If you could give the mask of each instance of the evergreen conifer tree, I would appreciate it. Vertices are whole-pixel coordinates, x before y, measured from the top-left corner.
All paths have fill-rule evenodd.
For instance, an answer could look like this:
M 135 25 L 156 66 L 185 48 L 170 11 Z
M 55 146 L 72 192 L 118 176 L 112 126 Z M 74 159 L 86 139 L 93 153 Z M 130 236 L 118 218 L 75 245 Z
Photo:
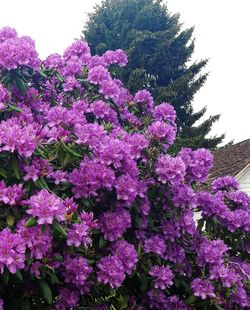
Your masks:
M 125 69 L 116 72 L 127 88 L 132 92 L 145 88 L 150 91 L 158 103 L 166 101 L 174 105 L 177 113 L 177 122 L 179 134 L 177 148 L 185 146 L 195 148 L 204 147 L 214 149 L 223 140 L 224 136 L 208 137 L 213 123 L 219 119 L 219 115 L 211 116 L 197 126 L 197 122 L 203 117 L 206 111 L 206 107 L 195 113 L 192 104 L 193 98 L 206 81 L 208 74 L 202 72 L 208 60 L 193 62 L 192 57 L 194 50 L 193 28 L 183 30 L 179 18 L 179 14 L 170 14 L 165 4 L 160 0 L 104 0 L 101 5 L 96 6 L 94 13 L 89 14 L 89 19 L 83 31 L 84 38 L 88 41 L 93 53 L 101 54 L 108 50 L 123 49 L 128 53 L 129 62 Z

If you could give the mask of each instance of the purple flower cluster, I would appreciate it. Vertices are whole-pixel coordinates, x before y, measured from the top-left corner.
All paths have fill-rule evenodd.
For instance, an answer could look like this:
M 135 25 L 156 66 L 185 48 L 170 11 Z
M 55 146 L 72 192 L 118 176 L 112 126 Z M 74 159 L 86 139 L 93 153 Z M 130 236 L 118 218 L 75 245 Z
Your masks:
M 13 117 L 5 121 L 2 121 L 0 125 L 0 151 L 8 151 L 13 152 L 17 150 L 19 154 L 26 157 L 30 157 L 35 150 L 39 143 L 41 143 L 46 134 L 46 129 L 42 127 L 35 123 L 31 123 L 25 126 L 22 125 L 17 118 Z
M 18 234 L 15 234 L 11 233 L 9 229 L 5 229 L 0 232 L 0 272 L 3 273 L 5 265 L 9 271 L 14 274 L 15 273 L 19 270 L 24 268 L 25 266 L 25 250 L 26 250 L 24 241 L 22 239 Z
M 123 240 L 115 242 L 116 243 L 112 245 L 112 254 L 118 257 L 119 260 L 121 261 L 124 268 L 124 270 L 127 274 L 131 274 L 133 270 L 134 270 L 138 261 L 138 256 L 134 246 L 126 241 L 124 240 Z
M 114 212 L 106 212 L 102 214 L 99 220 L 99 227 L 100 229 L 103 233 L 106 240 L 112 241 L 116 240 L 123 235 L 126 230 L 131 227 L 131 218 L 130 213 L 125 210 L 120 209 Z
M 4 182 L 5 181 L 1 181 L 0 184 L 0 202 L 1 202 L 7 205 L 13 206 L 19 203 L 21 200 L 24 194 L 24 190 L 22 185 L 20 184 L 14 184 L 13 186 L 9 186 L 7 187 Z
M 97 274 L 97 278 L 98 282 L 106 284 L 109 284 L 112 288 L 116 288 L 120 287 L 122 283 L 125 278 L 124 268 L 122 263 L 118 258 L 117 256 L 107 256 L 109 257 L 105 257 L 101 258 L 97 265 L 99 270 Z
M 159 290 L 150 290 L 148 293 L 149 304 L 149 308 L 151 309 L 168 310 L 184 310 L 188 309 L 187 306 L 184 301 L 182 301 L 175 295 L 169 296 L 171 297 L 166 297 L 166 296 L 163 291 Z
M 228 248 L 221 239 L 210 241 L 206 239 L 204 239 L 200 245 L 198 251 L 197 259 L 200 266 L 205 266 L 205 264 L 218 265 L 222 263 L 225 254 L 228 250 Z
M 42 259 L 48 252 L 51 249 L 52 245 L 52 238 L 49 227 L 46 227 L 46 229 L 43 233 L 41 226 L 30 227 L 26 227 L 26 222 L 24 221 L 20 223 L 19 224 L 18 233 L 24 242 L 26 246 L 30 251 L 32 257 L 36 259 Z
M 180 151 L 179 156 L 183 161 L 185 163 L 186 169 L 186 176 L 189 181 L 189 182 L 198 181 L 202 183 L 206 181 L 208 176 L 209 171 L 212 167 L 213 160 L 213 156 L 210 151 L 209 151 L 205 149 L 200 149 L 193 151 L 189 148 L 184 148 Z
M 166 244 L 165 239 L 157 235 L 156 235 L 149 238 L 147 238 L 144 242 L 144 246 L 143 244 L 144 250 L 147 254 L 148 253 L 152 252 L 160 256 L 163 256 L 166 250 Z
M 65 283 L 69 283 L 79 288 L 83 288 L 89 276 L 92 271 L 92 267 L 88 266 L 88 261 L 84 258 L 80 256 L 73 257 L 69 256 L 68 255 L 62 265 L 63 269 L 62 274 L 64 278 Z
M 183 161 L 179 158 L 174 158 L 168 155 L 164 155 L 166 156 L 161 156 L 157 161 L 155 170 L 158 177 L 158 180 L 164 184 L 168 182 L 174 184 L 174 183 L 183 181 L 185 174 L 185 165 Z
M 172 105 L 165 102 L 156 105 L 150 91 L 143 89 L 132 95 L 113 74 L 109 67 L 115 65 L 122 67 L 127 63 L 127 55 L 123 50 L 107 51 L 102 55 L 92 55 L 86 42 L 77 39 L 62 55 L 54 54 L 40 62 L 32 40 L 27 37 L 19 37 L 14 29 L 6 27 L 0 31 L 0 160 L 0 269 L 3 279 L 0 285 L 0 307 L 12 305 L 13 298 L 30 303 L 30 307 L 49 307 L 63 310 L 77 308 L 102 309 L 115 308 L 180 310 L 218 305 L 228 310 L 250 308 L 249 290 L 250 264 L 246 261 L 250 251 L 249 235 L 250 229 L 250 198 L 239 190 L 239 183 L 229 175 L 213 181 L 210 192 L 199 191 L 195 183 L 206 181 L 212 164 L 213 155 L 205 149 L 195 150 L 184 148 L 175 156 L 168 154 L 168 147 L 174 143 L 177 131 L 176 113 Z M 195 211 L 201 211 L 202 219 L 196 223 L 193 216 Z
M 37 68 L 40 63 L 37 52 L 36 53 L 35 45 L 34 41 L 29 37 L 22 37 L 18 38 L 14 30 L 9 28 L 1 29 L 0 50 L 0 67 L 10 70 L 15 69 L 19 66 L 28 66 L 33 68 Z
M 65 287 L 63 288 L 61 288 L 59 294 L 59 299 L 55 305 L 56 309 L 61 310 L 65 310 L 76 307 L 78 303 L 80 298 L 80 294 L 75 290 L 70 290 L 69 288 Z
M 153 266 L 152 267 L 149 273 L 154 279 L 154 286 L 157 290 L 158 288 L 163 290 L 167 287 L 170 287 L 173 283 L 173 281 L 174 275 L 169 266 L 155 266 L 157 265 Z
M 81 223 L 76 223 L 71 226 L 68 230 L 67 237 L 67 244 L 70 246 L 75 245 L 73 246 L 78 247 L 82 244 L 86 247 L 91 244 L 92 241 L 90 235 L 91 237 L 91 230 L 97 226 L 97 222 L 98 221 L 94 220 L 94 216 L 93 213 L 82 212 L 81 217 Z
M 10 99 L 10 95 L 8 91 L 4 86 L 0 84 L 0 111 L 5 108 L 5 107 L 4 103 L 7 103 Z
M 176 113 L 173 107 L 173 106 L 168 103 L 162 103 L 156 106 L 155 107 L 153 113 L 154 118 L 160 120 L 168 121 L 174 123 L 176 119 Z
M 212 190 L 216 192 L 216 191 L 221 190 L 238 190 L 239 188 L 239 184 L 233 177 L 229 176 L 224 176 L 226 177 L 220 177 L 212 182 L 211 186 Z
M 148 127 L 148 134 L 149 138 L 156 140 L 162 140 L 169 146 L 173 144 L 175 140 L 176 134 L 176 128 L 171 125 L 169 125 L 162 121 L 157 121 L 153 123 Z
M 53 221 L 55 219 L 59 221 L 64 221 L 65 217 L 66 209 L 62 202 L 60 198 L 50 193 L 46 190 L 41 190 L 41 191 L 34 195 L 30 197 L 30 199 L 26 201 L 29 207 L 27 211 L 27 213 L 37 218 L 38 220 L 37 219 L 38 224 L 51 224 Z
M 191 287 L 193 291 L 195 296 L 201 297 L 201 299 L 206 299 L 209 297 L 215 297 L 214 288 L 212 284 L 207 281 L 205 281 L 199 278 L 197 278 L 193 280 L 191 284 Z
M 82 163 L 78 169 L 74 169 L 72 173 L 69 176 L 69 180 L 73 186 L 73 192 L 76 198 L 80 198 L 81 197 L 85 198 L 91 196 L 98 196 L 97 190 L 104 189 L 111 190 L 114 184 L 115 176 L 113 170 L 104 164 L 98 163 L 90 160 Z

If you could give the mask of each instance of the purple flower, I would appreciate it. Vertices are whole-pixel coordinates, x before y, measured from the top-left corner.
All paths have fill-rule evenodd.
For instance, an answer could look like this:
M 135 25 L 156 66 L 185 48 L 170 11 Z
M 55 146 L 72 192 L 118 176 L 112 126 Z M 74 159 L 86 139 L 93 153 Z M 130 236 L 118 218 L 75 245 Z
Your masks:
M 220 177 L 213 181 L 211 185 L 212 190 L 215 192 L 215 191 L 224 190 L 237 190 L 239 189 L 239 185 L 238 181 L 234 178 L 230 176 L 223 176 L 225 177 Z
M 97 266 L 99 270 L 97 273 L 97 278 L 98 282 L 106 284 L 107 284 L 108 282 L 111 287 L 112 288 L 116 288 L 120 287 L 122 283 L 125 278 L 125 274 L 123 265 L 121 261 L 119 260 L 117 256 L 113 256 L 109 257 L 104 257 L 100 259 L 97 265 Z
M 50 230 L 48 226 L 46 226 L 46 228 L 44 232 L 42 230 L 41 226 L 27 227 L 26 226 L 26 221 L 24 220 L 20 222 L 19 222 L 17 231 L 20 236 L 25 243 L 26 247 L 30 249 L 31 257 L 38 259 L 42 259 L 48 252 L 51 249 L 52 245 L 52 238 Z
M 91 146 L 89 147 L 99 146 L 101 141 L 104 139 L 106 133 L 102 125 L 94 124 L 86 124 L 82 126 L 77 125 L 75 129 L 75 133 L 78 138 L 76 141 L 76 143 L 81 144 L 85 144 Z
M 0 84 L 0 103 L 6 103 L 10 100 L 10 96 L 9 92 L 4 86 Z
M 81 164 L 79 169 L 74 169 L 72 173 L 69 176 L 69 180 L 73 186 L 73 193 L 76 198 L 86 198 L 90 196 L 94 196 L 94 197 L 98 195 L 97 190 L 103 189 L 112 190 L 113 184 L 114 186 L 115 176 L 114 171 L 110 168 L 103 164 L 92 161 L 83 161 Z
M 115 186 L 118 200 L 123 200 L 131 204 L 135 199 L 137 195 L 138 180 L 132 178 L 130 175 L 126 174 L 127 175 L 122 175 L 119 177 L 117 179 L 114 186 Z
M 223 262 L 224 254 L 228 251 L 228 247 L 225 245 L 223 241 L 219 239 L 217 240 L 210 241 L 206 239 L 204 239 L 200 245 L 198 250 L 198 254 L 197 259 L 200 266 L 205 266 L 206 263 L 213 265 L 219 265 Z
M 30 157 L 33 153 L 38 145 L 43 139 L 47 133 L 47 129 L 43 127 L 36 123 L 30 123 L 26 125 L 21 123 L 17 118 L 13 117 L 5 121 L 1 121 L 0 126 L 0 150 L 6 150 L 4 151 L 14 152 L 16 149 L 21 156 Z
M 18 270 L 23 269 L 25 266 L 24 261 L 25 263 L 25 244 L 21 236 L 18 234 L 11 233 L 9 229 L 5 229 L 0 232 L 0 270 L 2 274 L 4 271 L 4 267 L 6 266 L 10 272 L 14 274 Z
M 237 207 L 242 207 L 248 209 L 250 205 L 250 196 L 249 196 L 245 193 L 240 191 L 236 191 L 234 192 L 230 192 L 226 194 L 226 197 L 232 201 Z
M 169 121 L 173 123 L 175 122 L 176 118 L 176 113 L 173 106 L 167 103 L 164 102 L 159 105 L 158 105 L 154 108 L 153 115 L 156 120 L 160 120 Z
M 213 156 L 210 151 L 209 151 L 205 149 L 200 149 L 193 151 L 189 148 L 184 148 L 179 152 L 179 156 L 183 161 L 185 163 L 187 176 L 189 182 L 197 181 L 202 182 L 202 183 L 206 181 L 208 176 L 209 171 L 212 167 L 213 160 Z
M 74 290 L 68 288 L 68 287 L 64 287 L 60 289 L 59 294 L 59 298 L 57 301 L 55 306 L 57 310 L 65 310 L 76 307 L 80 299 L 80 295 L 78 291 L 79 290 Z
M 199 278 L 197 278 L 193 280 L 191 284 L 191 287 L 193 291 L 195 296 L 200 297 L 204 300 L 205 299 L 208 297 L 215 297 L 214 290 L 214 288 L 212 284 L 208 281 L 203 280 Z
M 137 103 L 142 103 L 146 104 L 146 109 L 150 111 L 153 108 L 154 104 L 153 98 L 149 91 L 148 91 L 144 89 L 143 90 L 139 90 L 135 95 L 134 98 L 134 102 Z
M 38 261 L 31 264 L 33 265 L 30 266 L 30 270 L 31 274 L 37 277 L 40 277 L 40 267 L 42 267 L 42 263 Z
M 102 82 L 107 81 L 111 80 L 111 78 L 110 74 L 106 68 L 100 65 L 99 65 L 95 67 L 94 67 L 89 70 L 88 76 L 88 80 L 90 83 L 97 84 L 104 83 Z
M 86 247 L 92 243 L 91 234 L 91 230 L 97 226 L 97 222 L 98 221 L 94 220 L 94 216 L 93 213 L 88 213 L 84 212 L 81 214 L 81 218 L 82 222 L 73 224 L 68 230 L 67 237 L 67 245 L 71 246 L 73 245 L 77 247 L 78 247 L 82 244 Z
M 179 208 L 185 209 L 186 208 L 193 209 L 196 207 L 195 194 L 193 190 L 189 185 L 177 183 L 178 184 L 173 184 L 172 188 L 173 200 L 175 206 Z
M 170 287 L 173 283 L 173 281 L 174 275 L 169 266 L 158 266 L 154 265 L 156 266 L 152 266 L 150 271 L 149 273 L 154 279 L 154 286 L 157 290 L 159 288 L 163 290 L 168 287 Z
M 151 138 L 154 140 L 162 140 L 167 143 L 168 146 L 172 145 L 174 143 L 176 135 L 176 128 L 171 125 L 167 124 L 163 121 L 157 121 L 153 123 L 148 127 L 147 135 L 148 133 L 149 138 Z
M 4 28 L 0 29 L 0 43 L 1 43 L 7 40 L 8 39 L 16 38 L 17 37 L 17 33 L 15 29 L 14 28 L 6 27 L 2 27 Z
M 173 242 L 180 237 L 180 225 L 179 221 L 175 221 L 171 220 L 169 221 L 162 221 L 161 226 L 162 226 L 162 230 L 166 240 L 171 240 L 169 241 Z
M 185 166 L 183 162 L 180 158 L 174 158 L 168 155 L 161 155 L 163 156 L 159 157 L 156 163 L 156 168 L 155 170 L 158 177 L 158 180 L 164 184 L 168 182 L 171 182 L 172 184 L 180 182 L 184 179 L 185 171 Z
M 29 200 L 26 201 L 29 207 L 29 208 L 26 212 L 31 215 L 38 218 L 38 224 L 51 224 L 53 221 L 55 219 L 59 221 L 64 221 L 65 217 L 66 209 L 61 200 L 61 199 L 53 194 L 51 194 L 46 190 L 42 190 L 35 195 L 31 196 Z
M 126 142 L 126 147 L 129 147 L 129 152 L 131 157 L 137 159 L 138 159 L 143 156 L 142 155 L 143 150 L 147 148 L 149 144 L 148 140 L 141 134 L 139 133 L 136 133 L 132 134 L 127 134 L 123 139 L 124 142 Z
M 189 210 L 186 210 L 182 215 L 180 219 L 180 226 L 184 234 L 187 233 L 191 235 L 195 235 L 196 231 L 196 226 L 195 224 L 193 211 Z
M 184 248 L 182 246 L 175 242 L 168 244 L 168 246 L 166 248 L 166 252 L 164 256 L 165 259 L 170 261 L 171 262 L 181 265 L 185 264 L 186 259 L 185 252 Z
M 124 269 L 124 271 L 128 274 L 132 274 L 132 272 L 135 268 L 138 261 L 138 256 L 134 246 L 126 241 L 124 240 L 123 240 L 115 242 L 112 246 L 112 254 L 118 257 L 118 259 L 122 262 Z
M 69 256 L 67 256 L 64 261 L 62 265 L 63 268 L 62 273 L 65 283 L 69 283 L 74 285 L 79 288 L 80 288 L 84 286 L 89 276 L 93 269 L 88 264 L 88 260 L 80 256 L 73 257 Z
M 238 282 L 240 277 L 239 276 L 234 270 L 227 267 L 223 265 L 219 265 L 221 266 L 213 266 L 212 270 L 210 270 L 210 279 L 212 280 L 216 279 L 216 280 L 220 279 L 222 283 L 223 287 L 229 288 L 230 287 Z
M 6 38 L 2 43 L 0 40 L 0 66 L 8 70 L 15 69 L 20 66 L 28 66 L 32 68 L 37 68 L 40 63 L 37 53 L 35 49 L 35 44 L 33 40 L 29 37 L 19 37 L 21 38 L 11 36 L 11 38 Z
M 82 40 L 75 40 L 65 51 L 63 57 L 68 60 L 69 59 L 74 56 L 76 56 L 82 59 L 87 59 L 84 57 L 90 57 L 90 49 L 87 43 L 88 42 L 86 42 Z
M 126 211 L 121 209 L 114 212 L 106 212 L 102 214 L 99 220 L 99 227 L 101 231 L 102 231 L 106 240 L 112 241 L 116 240 L 124 234 L 127 229 L 131 227 L 131 218 L 130 213 Z
M 34 160 L 33 158 L 31 165 L 25 165 L 23 168 L 26 173 L 27 174 L 23 177 L 25 181 L 32 180 L 35 182 L 37 180 L 41 177 L 50 177 L 53 171 L 51 166 L 50 165 L 48 160 L 41 159 L 39 158 L 35 158 Z
M 43 63 L 47 68 L 52 69 L 58 69 L 63 65 L 63 61 L 61 56 L 59 54 L 55 53 L 50 55 L 45 59 Z
M 4 310 L 3 305 L 3 301 L 0 297 L 0 310 Z
M 109 66 L 112 64 L 118 64 L 122 67 L 126 65 L 128 61 L 126 53 L 122 50 L 120 49 L 118 49 L 114 51 L 106 51 L 102 56 L 102 57 L 104 60 L 106 65 Z
M 152 252 L 156 254 L 157 254 L 162 257 L 166 251 L 166 240 L 161 237 L 157 235 L 156 235 L 149 238 L 145 239 L 143 247 L 145 252 L 148 253 Z
M 98 100 L 91 103 L 89 110 L 89 112 L 92 112 L 95 116 L 98 119 L 102 119 L 106 122 L 117 124 L 118 120 L 117 119 L 117 113 L 105 102 L 101 100 Z
M 15 184 L 12 186 L 6 187 L 4 183 L 4 182 L 1 183 L 0 200 L 5 204 L 7 204 L 13 206 L 17 204 L 21 201 L 22 196 L 24 195 L 24 190 L 22 184 Z
M 57 171 L 51 173 L 50 176 L 53 180 L 54 178 L 54 182 L 57 186 L 58 185 L 62 182 L 68 181 L 67 180 L 67 172 L 63 171 L 58 169 L 59 170 L 55 170 Z

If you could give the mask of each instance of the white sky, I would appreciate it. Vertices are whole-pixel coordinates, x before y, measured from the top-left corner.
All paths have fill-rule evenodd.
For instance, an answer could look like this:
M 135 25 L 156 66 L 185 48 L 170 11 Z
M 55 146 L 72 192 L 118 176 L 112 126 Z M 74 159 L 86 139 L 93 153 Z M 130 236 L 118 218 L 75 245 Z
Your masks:
M 194 102 L 195 109 L 200 109 L 204 106 L 208 106 L 207 115 L 221 114 L 221 119 L 214 125 L 212 135 L 226 133 L 226 143 L 234 138 L 235 142 L 250 138 L 250 106 L 249 97 L 250 81 L 249 77 L 250 73 L 250 21 L 249 17 L 250 1 L 246 0 L 167 0 L 168 7 L 171 12 L 181 14 L 181 21 L 185 27 L 195 26 L 196 46 L 194 60 L 209 58 L 210 60 L 206 70 L 211 73 L 205 85 L 196 96 Z M 42 58 L 54 52 L 61 53 L 75 38 L 79 38 L 88 12 L 90 12 L 95 4 L 102 2 L 99 0 L 0 0 L 1 7 L 0 12 L 0 28 L 7 25 L 16 28 L 20 35 L 30 35 L 36 42 L 36 47 Z

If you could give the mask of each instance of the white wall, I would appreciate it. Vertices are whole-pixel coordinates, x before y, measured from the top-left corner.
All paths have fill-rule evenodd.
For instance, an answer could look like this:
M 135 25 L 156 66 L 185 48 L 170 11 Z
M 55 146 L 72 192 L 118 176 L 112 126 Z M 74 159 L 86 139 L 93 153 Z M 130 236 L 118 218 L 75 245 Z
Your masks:
M 250 196 L 250 163 L 243 171 L 236 176 L 236 178 L 240 184 L 240 190 L 246 193 Z

